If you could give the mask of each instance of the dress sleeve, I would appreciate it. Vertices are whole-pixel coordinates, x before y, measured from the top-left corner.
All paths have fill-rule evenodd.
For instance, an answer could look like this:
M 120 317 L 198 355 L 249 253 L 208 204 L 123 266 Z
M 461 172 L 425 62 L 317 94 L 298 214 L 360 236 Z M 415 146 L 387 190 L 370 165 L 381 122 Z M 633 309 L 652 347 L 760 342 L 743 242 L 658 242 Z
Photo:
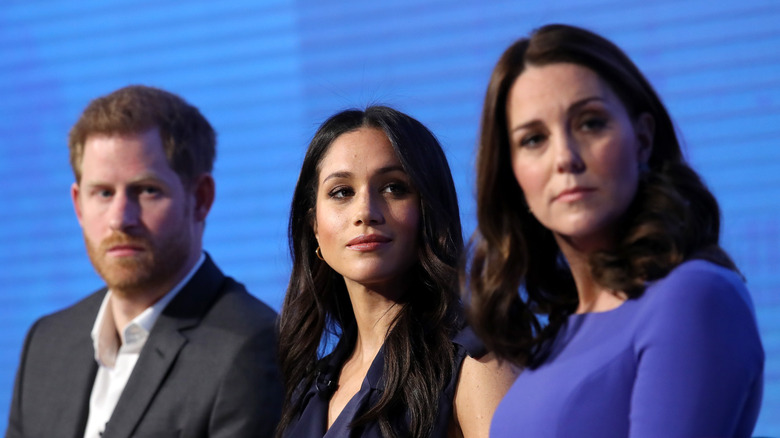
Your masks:
M 760 409 L 764 354 L 747 290 L 735 273 L 701 262 L 695 262 L 693 268 L 677 270 L 646 291 L 650 305 L 640 319 L 636 343 L 638 362 L 631 403 L 630 437 L 692 437 L 696 436 L 727 437 L 750 436 Z
M 467 355 L 474 358 L 479 358 L 483 356 L 488 352 L 483 342 L 479 338 L 470 326 L 465 326 L 453 339 L 454 343 L 463 347 Z

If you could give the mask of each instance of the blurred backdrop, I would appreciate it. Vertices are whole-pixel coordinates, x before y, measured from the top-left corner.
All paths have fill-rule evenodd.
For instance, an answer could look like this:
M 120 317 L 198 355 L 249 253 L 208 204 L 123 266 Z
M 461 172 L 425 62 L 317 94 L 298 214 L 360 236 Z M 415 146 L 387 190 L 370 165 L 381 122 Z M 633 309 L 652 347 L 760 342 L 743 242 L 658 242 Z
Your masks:
M 723 211 L 723 242 L 744 273 L 753 296 L 767 356 L 764 404 L 755 435 L 780 435 L 780 198 L 780 4 L 775 0 L 587 0 L 503 1 L 463 0 L 327 1 L 319 0 L 126 1 L 4 0 L 0 2 L 0 180 L 6 195 L 0 206 L 0 432 L 5 429 L 13 380 L 25 332 L 37 317 L 73 303 L 102 284 L 88 261 L 68 193 L 72 179 L 66 143 L 67 132 L 89 100 L 130 83 L 147 84 L 171 90 L 199 107 L 220 134 L 216 168 L 217 200 L 208 221 L 204 245 L 224 271 L 245 283 L 254 294 L 279 309 L 290 268 L 285 235 L 289 202 L 307 143 L 321 121 L 338 110 L 375 103 L 389 104 L 416 117 L 435 132 L 447 152 L 457 186 L 467 236 L 474 230 L 473 168 L 481 102 L 492 66 L 507 45 L 540 25 L 556 21 L 583 26 L 607 36 L 623 48 L 649 77 L 672 113 L 685 142 L 687 156 L 717 196 Z

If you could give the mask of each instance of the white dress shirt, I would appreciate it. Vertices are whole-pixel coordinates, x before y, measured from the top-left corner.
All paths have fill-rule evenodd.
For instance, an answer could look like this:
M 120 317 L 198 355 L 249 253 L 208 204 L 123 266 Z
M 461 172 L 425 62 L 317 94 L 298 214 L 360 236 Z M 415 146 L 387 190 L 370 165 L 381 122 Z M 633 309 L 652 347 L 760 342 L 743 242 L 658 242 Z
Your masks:
M 88 419 L 84 438 L 100 438 L 139 357 L 141 351 L 157 319 L 169 302 L 173 299 L 199 268 L 206 257 L 202 253 L 200 258 L 191 271 L 169 292 L 154 304 L 137 316 L 119 333 L 109 306 L 112 295 L 110 290 L 106 293 L 98 313 L 91 333 L 98 369 L 91 393 Z

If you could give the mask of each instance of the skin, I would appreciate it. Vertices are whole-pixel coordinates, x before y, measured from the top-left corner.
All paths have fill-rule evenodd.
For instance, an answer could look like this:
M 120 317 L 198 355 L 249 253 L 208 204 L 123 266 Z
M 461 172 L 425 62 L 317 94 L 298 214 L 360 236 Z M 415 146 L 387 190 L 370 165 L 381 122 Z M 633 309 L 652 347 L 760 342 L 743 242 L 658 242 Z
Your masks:
M 118 330 L 122 331 L 129 321 L 158 300 L 178 283 L 194 266 L 202 251 L 202 236 L 206 217 L 214 200 L 214 181 L 209 174 L 200 175 L 190 187 L 186 187 L 167 162 L 158 130 L 154 128 L 142 133 L 126 135 L 92 135 L 87 138 L 82 159 L 80 180 L 71 186 L 71 195 L 76 214 L 82 229 L 88 254 L 95 268 L 112 292 L 109 306 Z
M 409 269 L 416 257 L 417 237 L 420 221 L 419 195 L 402 166 L 385 134 L 375 128 L 361 128 L 342 135 L 335 140 L 321 162 L 317 196 L 314 232 L 326 262 L 346 279 L 348 291 L 363 286 L 380 291 L 389 297 L 398 296 L 398 289 L 403 289 L 402 273 Z M 357 243 L 353 240 L 362 237 L 374 236 L 376 242 Z
M 417 256 L 419 231 L 421 224 L 420 197 L 402 166 L 386 135 L 380 129 L 364 127 L 340 136 L 332 144 L 320 164 L 315 217 L 313 228 L 325 262 L 344 277 L 356 320 L 358 332 L 355 350 L 342 368 L 337 389 L 329 402 L 328 427 L 332 425 L 349 401 L 358 391 L 390 328 L 391 322 L 400 309 L 398 302 L 405 290 L 406 276 Z M 516 377 L 516 372 L 507 364 L 500 365 L 491 354 L 479 359 L 467 357 L 464 362 L 456 392 L 452 436 L 487 437 L 491 418 L 498 403 Z M 354 238 L 369 235 L 381 236 L 378 243 L 355 243 Z
M 580 300 L 577 313 L 609 310 L 619 306 L 626 296 L 618 291 L 605 290 L 594 283 L 587 262 L 588 255 L 596 250 L 607 249 L 613 245 L 614 235 L 612 231 L 633 200 L 638 186 L 640 164 L 647 163 L 652 147 L 654 122 L 651 116 L 645 113 L 633 119 L 612 89 L 592 70 L 575 64 L 557 63 L 543 66 L 529 66 L 515 81 L 508 96 L 507 109 L 512 169 L 532 214 L 552 232 L 574 275 Z
M 342 135 L 335 140 L 321 162 L 316 205 L 314 232 L 325 261 L 344 278 L 357 321 L 358 335 L 355 349 L 352 355 L 345 363 L 340 375 L 339 386 L 330 401 L 328 427 L 333 423 L 347 403 L 358 390 L 390 327 L 390 323 L 399 309 L 396 304 L 404 291 L 405 275 L 416 258 L 417 236 L 420 220 L 419 197 L 383 131 L 372 128 L 361 128 Z M 354 240 L 371 236 L 376 242 L 360 242 Z
M 447 435 L 451 437 L 488 438 L 493 415 L 498 405 L 517 377 L 519 370 L 506 361 L 500 362 L 493 353 L 489 353 L 477 359 L 466 355 L 463 363 L 454 399 L 454 429 Z

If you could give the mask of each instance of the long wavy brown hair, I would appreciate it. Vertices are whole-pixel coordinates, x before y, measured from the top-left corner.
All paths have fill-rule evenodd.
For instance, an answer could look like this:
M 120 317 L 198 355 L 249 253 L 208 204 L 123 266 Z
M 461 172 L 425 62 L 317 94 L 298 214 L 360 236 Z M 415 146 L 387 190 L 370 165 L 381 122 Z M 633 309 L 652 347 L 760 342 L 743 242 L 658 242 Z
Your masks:
M 528 211 L 524 196 L 512 172 L 507 121 L 507 99 L 511 86 L 528 65 L 541 66 L 557 63 L 571 63 L 586 67 L 599 75 L 618 96 L 632 118 L 648 112 L 655 121 L 654 141 L 647 171 L 642 173 L 635 198 L 618 225 L 616 247 L 590 255 L 590 270 L 597 283 L 612 290 L 625 292 L 629 298 L 638 298 L 644 291 L 646 282 L 661 278 L 686 259 L 703 258 L 735 270 L 733 262 L 719 246 L 720 211 L 717 202 L 700 178 L 685 162 L 673 123 L 661 100 L 638 68 L 615 44 L 587 30 L 567 25 L 554 24 L 545 26 L 513 44 L 503 53 L 493 71 L 484 101 L 477 164 L 477 204 L 478 226 L 470 243 L 470 264 L 465 279 L 470 300 L 468 314 L 470 322 L 487 347 L 502 357 L 522 366 L 533 366 L 539 358 L 544 341 L 554 336 L 565 318 L 576 309 L 578 298 L 574 281 L 552 234 Z
M 316 363 L 323 356 L 322 345 L 333 335 L 349 349 L 354 348 L 356 334 L 355 319 L 343 277 L 314 255 L 317 245 L 312 226 L 315 213 L 320 164 L 335 139 L 344 134 L 363 127 L 378 128 L 386 134 L 403 167 L 420 195 L 421 224 L 418 237 L 419 247 L 401 309 L 392 324 L 384 345 L 384 368 L 385 390 L 378 403 L 353 421 L 354 428 L 376 420 L 385 436 L 428 437 L 436 421 L 439 396 L 450 376 L 454 352 L 450 337 L 464 325 L 458 290 L 458 263 L 462 254 L 463 242 L 457 198 L 448 163 L 438 141 L 426 127 L 408 115 L 384 106 L 370 106 L 365 111 L 351 110 L 338 113 L 324 122 L 313 137 L 306 154 L 292 200 L 288 233 L 293 266 L 280 318 L 280 361 L 286 387 L 286 400 L 277 434 L 281 436 L 300 411 L 297 396 L 312 384 L 316 376 Z M 409 430 L 395 430 L 393 425 L 406 424 Z

